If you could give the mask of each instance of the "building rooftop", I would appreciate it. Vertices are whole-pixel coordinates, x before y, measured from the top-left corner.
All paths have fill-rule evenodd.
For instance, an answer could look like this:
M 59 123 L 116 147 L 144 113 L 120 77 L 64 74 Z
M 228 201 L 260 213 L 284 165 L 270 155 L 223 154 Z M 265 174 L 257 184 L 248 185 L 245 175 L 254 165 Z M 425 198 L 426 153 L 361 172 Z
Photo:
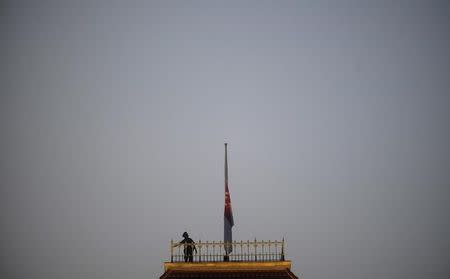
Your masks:
M 164 262 L 164 274 L 159 278 L 164 279 L 187 278 L 264 278 L 268 279 L 273 278 L 299 278 L 290 271 L 292 262 L 285 260 L 284 249 L 284 241 L 255 241 L 234 241 L 230 243 L 218 242 L 199 242 L 195 244 L 183 244 L 175 243 L 171 240 L 170 249 L 170 262 Z M 192 262 L 184 262 L 190 260 L 185 258 L 184 251 L 188 250 L 192 251 L 194 245 L 197 251 L 192 258 Z M 225 255 L 225 245 L 231 245 L 233 252 Z

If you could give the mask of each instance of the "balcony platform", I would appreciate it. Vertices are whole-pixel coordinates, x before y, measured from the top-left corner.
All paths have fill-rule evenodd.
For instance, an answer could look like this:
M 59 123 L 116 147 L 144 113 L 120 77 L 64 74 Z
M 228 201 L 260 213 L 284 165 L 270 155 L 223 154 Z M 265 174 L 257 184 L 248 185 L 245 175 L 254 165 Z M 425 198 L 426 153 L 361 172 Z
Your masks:
M 165 272 L 161 278 L 162 279 L 195 278 L 231 278 L 246 278 L 283 279 L 299 279 L 290 271 L 291 265 L 291 261 L 273 261 L 271 262 L 212 262 L 174 263 L 168 262 L 164 263 Z
M 188 263 L 182 262 L 178 262 L 174 263 L 170 262 L 165 262 L 164 267 L 165 271 L 173 270 L 180 271 L 239 271 L 270 270 L 282 270 L 291 269 L 291 261 L 276 261 L 254 262 L 247 262 L 192 262 Z

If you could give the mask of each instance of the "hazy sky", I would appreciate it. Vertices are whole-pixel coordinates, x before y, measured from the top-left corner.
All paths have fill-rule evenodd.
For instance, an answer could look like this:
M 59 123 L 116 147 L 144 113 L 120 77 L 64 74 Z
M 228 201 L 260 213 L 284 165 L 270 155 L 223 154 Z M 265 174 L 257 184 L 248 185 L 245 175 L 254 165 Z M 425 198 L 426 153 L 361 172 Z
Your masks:
M 179 239 L 186 229 L 195 241 L 223 239 L 223 142 L 229 142 L 230 188 L 235 221 L 234 239 L 287 239 L 287 258 L 293 261 L 293 271 L 306 279 L 391 278 L 450 278 L 450 32 L 450 5 L 448 1 L 373 1 L 163 1 L 159 2 L 101 1 L 2 1 L 0 12 L 1 29 L 0 170 L 0 240 L 1 278 L 134 279 L 155 278 L 163 273 L 162 263 L 169 259 L 169 239 Z

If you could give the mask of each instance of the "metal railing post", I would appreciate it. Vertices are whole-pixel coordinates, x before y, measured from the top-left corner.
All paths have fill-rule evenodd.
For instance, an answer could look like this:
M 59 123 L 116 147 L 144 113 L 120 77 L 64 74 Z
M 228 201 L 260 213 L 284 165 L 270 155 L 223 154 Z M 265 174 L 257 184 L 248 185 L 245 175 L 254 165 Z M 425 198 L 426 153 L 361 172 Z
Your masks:
M 278 241 L 275 241 L 275 255 L 274 259 L 276 259 L 278 255 L 277 256 L 278 252 L 278 248 L 277 250 L 278 246 L 277 248 Z
M 265 260 L 264 245 L 264 240 L 262 240 L 262 243 L 261 250 L 262 248 L 261 253 L 261 260 L 264 261 Z
M 201 251 L 202 245 L 201 244 L 201 240 L 199 240 L 198 247 L 199 247 L 198 252 L 198 261 L 201 262 Z
M 257 241 L 255 237 L 254 246 L 254 251 L 255 261 L 257 261 Z
M 240 244 L 240 260 L 243 261 L 243 255 L 244 257 L 243 248 L 243 242 L 241 239 Z
M 206 253 L 205 258 L 206 256 L 206 261 L 209 261 L 210 260 L 209 251 L 209 243 L 210 242 L 206 241 Z
M 171 239 L 170 244 L 170 249 L 171 261 L 173 264 L 173 239 Z
M 215 246 L 215 241 L 213 241 L 212 244 L 213 249 L 212 256 L 212 261 L 216 261 Z
M 250 250 L 249 252 L 250 243 L 248 239 L 247 242 L 247 261 L 250 261 Z

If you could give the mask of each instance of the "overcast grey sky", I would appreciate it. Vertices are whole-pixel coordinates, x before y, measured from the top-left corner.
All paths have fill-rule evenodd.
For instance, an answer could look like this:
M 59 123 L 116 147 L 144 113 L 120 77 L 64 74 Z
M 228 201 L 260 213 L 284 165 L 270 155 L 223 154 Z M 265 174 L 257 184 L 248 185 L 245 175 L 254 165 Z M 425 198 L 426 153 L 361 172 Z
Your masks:
M 162 262 L 169 259 L 168 245 L 171 238 L 179 239 L 186 229 L 195 241 L 223 239 L 223 142 L 229 142 L 230 188 L 235 221 L 234 239 L 287 239 L 287 258 L 293 261 L 293 271 L 306 279 L 343 278 L 450 278 L 450 53 L 449 23 L 450 5 L 447 1 L 418 1 L 199 1 L 123 2 L 107 1 L 2 1 L 1 12 L 1 169 L 1 225 L 0 250 L 2 278 L 109 278 L 155 278 L 163 273 Z

